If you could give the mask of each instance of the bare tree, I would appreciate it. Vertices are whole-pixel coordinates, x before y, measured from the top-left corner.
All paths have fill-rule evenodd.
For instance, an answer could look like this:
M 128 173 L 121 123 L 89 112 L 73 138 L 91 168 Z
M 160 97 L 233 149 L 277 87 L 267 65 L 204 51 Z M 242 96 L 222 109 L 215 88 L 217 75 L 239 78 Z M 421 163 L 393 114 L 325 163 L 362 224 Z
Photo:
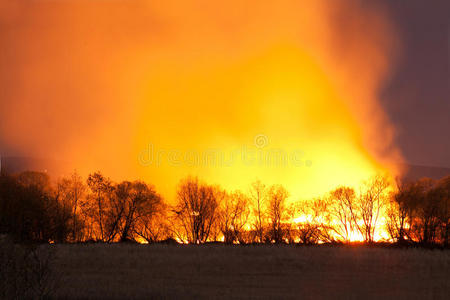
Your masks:
M 439 190 L 435 188 L 437 185 L 435 180 L 428 178 L 422 178 L 410 186 L 410 192 L 411 200 L 410 205 L 413 207 L 414 213 L 412 229 L 412 234 L 417 241 L 423 244 L 430 244 L 436 242 L 436 235 L 440 222 L 439 217 L 439 213 L 441 197 Z
M 75 170 L 68 178 L 64 177 L 57 181 L 56 186 L 56 194 L 62 208 L 63 213 L 67 212 L 71 215 L 67 216 L 63 215 L 62 217 L 65 218 L 70 219 L 71 223 L 70 226 L 71 240 L 76 242 L 81 240 L 82 225 L 79 219 L 78 212 L 80 204 L 84 196 L 86 191 L 86 187 L 83 182 L 81 177 Z
M 331 216 L 330 221 L 330 225 L 333 230 L 337 236 L 341 239 L 346 242 L 350 242 L 350 236 L 352 232 L 357 224 L 357 220 L 355 218 L 355 206 L 356 196 L 355 192 L 352 188 L 341 186 L 330 192 L 329 199 L 328 211 Z
M 70 192 L 66 181 L 61 179 L 57 182 L 55 191 L 54 191 L 53 195 L 55 202 L 52 208 L 54 219 L 55 217 L 55 223 L 58 224 L 54 229 L 55 230 L 54 241 L 57 242 L 65 242 L 70 234 L 71 230 L 72 216 L 72 208 Z
M 134 182 L 126 182 L 126 181 L 117 185 L 115 191 L 115 195 L 117 199 L 117 216 L 121 216 L 119 227 L 120 227 L 119 238 L 120 241 L 134 240 L 134 233 L 141 232 L 139 226 L 147 225 L 149 224 L 143 224 L 148 220 L 146 219 L 156 213 L 161 203 L 161 197 L 156 193 L 154 189 L 143 182 L 138 181 Z
M 266 220 L 265 211 L 267 199 L 267 189 L 265 185 L 258 180 L 253 183 L 250 188 L 250 198 L 252 203 L 254 220 L 253 226 L 254 226 L 256 234 L 260 243 L 264 241 L 264 236 L 265 218 Z
M 409 204 L 410 197 L 409 192 L 408 184 L 397 181 L 397 188 L 395 192 L 391 193 L 388 203 L 386 207 L 386 228 L 389 234 L 391 239 L 396 242 L 401 243 L 411 238 L 411 234 L 409 232 L 411 228 L 408 224 L 412 224 L 412 208 Z
M 57 218 L 55 218 L 55 212 L 58 208 L 50 182 L 50 178 L 46 173 L 28 171 L 20 173 L 16 177 L 16 190 L 12 193 L 18 193 L 12 197 L 18 205 L 16 213 L 21 217 L 15 218 L 17 222 L 10 223 L 14 226 L 13 232 L 17 232 L 21 240 L 48 242 L 50 240 L 55 240 L 55 232 L 60 229 Z
M 119 227 L 113 225 L 116 223 L 116 220 L 111 220 L 111 209 L 115 208 L 111 204 L 112 201 L 114 188 L 111 180 L 105 177 L 101 173 L 98 172 L 88 175 L 87 184 L 91 192 L 89 197 L 91 208 L 89 206 L 93 221 L 98 226 L 96 234 L 97 239 L 108 242 L 114 240 L 113 239 L 117 233 L 116 229 Z M 117 220 L 117 212 L 115 212 L 116 218 Z
M 77 234 L 82 230 L 80 230 L 82 226 L 79 226 L 78 217 L 78 210 L 80 201 L 85 195 L 86 191 L 86 187 L 83 182 L 81 177 L 75 170 L 71 176 L 70 180 L 71 198 L 72 201 L 73 229 L 72 237 L 74 241 L 80 241 L 81 237 Z
M 382 210 L 387 203 L 389 183 L 387 179 L 379 175 L 372 178 L 367 182 L 365 184 L 364 188 L 360 193 L 358 201 L 356 203 L 356 211 L 352 207 L 353 224 L 363 236 L 366 242 L 373 242 L 379 219 Z M 362 223 L 358 224 L 358 219 L 360 219 Z
M 135 233 L 149 243 L 151 243 L 172 238 L 173 233 L 170 227 L 170 221 L 169 217 L 167 213 L 169 207 L 162 200 L 154 203 L 151 208 L 151 210 L 148 206 L 140 216 L 137 222 L 137 225 L 135 229 Z
M 388 211 L 388 222 L 387 227 L 392 238 L 397 241 L 409 240 L 423 244 L 431 244 L 440 243 L 444 245 L 448 245 L 450 222 L 449 201 L 450 177 L 445 177 L 438 181 L 429 178 L 425 178 L 412 182 L 398 184 L 398 188 L 391 199 L 390 207 Z
M 300 205 L 301 207 L 300 201 L 295 203 L 292 203 L 286 207 L 286 211 L 287 209 L 288 220 L 285 225 L 284 227 L 285 234 L 285 238 L 289 241 L 287 242 L 291 244 L 295 243 L 298 238 L 299 234 L 299 225 L 296 219 L 297 218 L 300 211 Z
M 297 236 L 300 242 L 304 244 L 316 244 L 320 241 L 325 242 L 331 242 L 335 240 L 331 233 L 335 228 L 329 225 L 331 219 L 329 215 L 329 200 L 318 198 L 316 199 L 299 201 L 295 203 L 297 214 L 299 214 L 302 220 L 301 220 L 295 224 Z
M 186 238 L 189 243 L 202 243 L 207 242 L 212 228 L 217 220 L 217 209 L 220 201 L 223 197 L 224 193 L 220 188 L 204 184 L 199 182 L 198 178 L 189 177 L 180 183 L 177 194 L 177 204 L 174 209 L 175 214 L 180 226 L 184 233 L 184 238 Z
M 286 206 L 286 200 L 289 196 L 286 189 L 280 185 L 275 185 L 268 189 L 268 207 L 267 212 L 270 224 L 269 237 L 270 240 L 276 243 L 280 243 L 283 242 L 284 236 L 283 227 L 283 223 L 288 217 Z
M 230 194 L 226 194 L 221 203 L 219 213 L 219 226 L 224 238 L 224 242 L 229 244 L 234 242 L 238 240 L 242 240 L 241 236 L 248 219 L 250 213 L 249 204 L 250 200 L 246 195 L 239 191 L 237 191 Z

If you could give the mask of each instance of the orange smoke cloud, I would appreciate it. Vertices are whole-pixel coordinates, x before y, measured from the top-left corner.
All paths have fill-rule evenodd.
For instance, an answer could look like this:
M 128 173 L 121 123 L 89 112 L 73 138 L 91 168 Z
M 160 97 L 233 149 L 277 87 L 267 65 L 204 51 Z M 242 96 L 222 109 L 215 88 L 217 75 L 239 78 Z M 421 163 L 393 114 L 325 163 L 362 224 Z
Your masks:
M 68 162 L 64 170 L 76 168 L 84 173 L 99 169 L 117 180 L 139 178 L 152 182 L 170 199 L 180 178 L 192 173 L 228 188 L 245 188 L 257 178 L 267 183 L 283 183 L 294 199 L 316 196 L 340 184 L 354 185 L 374 174 L 383 171 L 398 172 L 389 164 L 402 158 L 392 141 L 393 128 L 378 102 L 377 93 L 387 73 L 397 44 L 386 14 L 380 7 L 360 1 L 282 1 L 275 3 L 256 1 L 229 1 L 221 4 L 209 1 L 99 1 L 36 1 L 26 5 L 6 5 L 0 17 L 2 43 L 5 47 L 0 76 L 6 83 L 0 127 L 2 143 L 10 149 L 30 155 L 58 158 Z

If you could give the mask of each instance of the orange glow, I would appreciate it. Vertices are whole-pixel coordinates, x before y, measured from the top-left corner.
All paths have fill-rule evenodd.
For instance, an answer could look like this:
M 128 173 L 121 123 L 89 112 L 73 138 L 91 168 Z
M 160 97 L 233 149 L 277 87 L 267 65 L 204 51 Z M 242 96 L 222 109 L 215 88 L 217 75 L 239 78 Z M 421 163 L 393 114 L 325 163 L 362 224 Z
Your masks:
M 21 74 L 23 79 L 18 98 L 35 100 L 10 104 L 13 114 L 3 121 L 2 130 L 14 145 L 38 155 L 50 155 L 67 161 L 66 170 L 76 168 L 84 174 L 98 169 L 116 180 L 140 178 L 152 183 L 172 203 L 178 180 L 188 175 L 196 175 L 211 183 L 217 183 L 228 189 L 247 190 L 251 182 L 258 179 L 267 184 L 283 184 L 290 193 L 292 201 L 321 195 L 339 185 L 357 186 L 364 180 L 379 172 L 395 175 L 397 171 L 391 163 L 400 160 L 400 154 L 391 142 L 393 130 L 378 101 L 377 94 L 395 49 L 393 31 L 382 8 L 372 5 L 369 10 L 358 1 L 293 1 L 269 2 L 232 0 L 221 4 L 210 1 L 103 1 L 91 3 L 87 1 L 35 2 L 29 7 L 16 6 L 5 22 L 21 24 L 15 32 L 15 41 L 22 41 L 16 36 L 26 36 L 31 39 L 18 55 L 29 63 Z M 49 123 L 56 124 L 61 133 L 47 127 Z M 45 117 L 34 115 L 37 106 Z M 18 129 L 7 133 L 6 127 Z M 29 124 L 18 123 L 29 118 Z

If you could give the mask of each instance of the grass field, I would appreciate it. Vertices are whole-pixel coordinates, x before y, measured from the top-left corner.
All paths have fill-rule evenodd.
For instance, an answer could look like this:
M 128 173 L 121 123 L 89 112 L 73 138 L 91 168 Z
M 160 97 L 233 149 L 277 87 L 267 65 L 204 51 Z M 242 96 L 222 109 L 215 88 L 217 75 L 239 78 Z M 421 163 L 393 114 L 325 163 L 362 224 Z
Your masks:
M 58 271 L 59 287 L 53 295 L 64 298 L 157 298 L 240 298 L 289 299 L 293 298 L 312 299 L 378 299 L 382 298 L 401 299 L 450 299 L 450 251 L 414 249 L 381 249 L 361 247 L 307 247 L 262 245 L 258 246 L 184 245 L 177 246 L 173 245 L 93 244 L 85 245 L 54 245 L 56 252 L 55 266 Z

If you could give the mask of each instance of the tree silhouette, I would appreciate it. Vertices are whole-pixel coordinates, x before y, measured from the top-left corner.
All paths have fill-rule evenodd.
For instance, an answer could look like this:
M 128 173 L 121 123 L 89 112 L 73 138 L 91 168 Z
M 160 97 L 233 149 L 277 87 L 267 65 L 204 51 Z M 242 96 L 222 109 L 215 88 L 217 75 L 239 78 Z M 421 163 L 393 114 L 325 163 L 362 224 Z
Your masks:
M 177 204 L 174 209 L 176 215 L 176 219 L 179 221 L 180 225 L 184 232 L 183 236 L 191 243 L 203 243 L 207 241 L 210 235 L 211 230 L 217 219 L 217 211 L 220 200 L 224 197 L 224 192 L 220 188 L 207 185 L 199 182 L 198 178 L 188 177 L 180 183 L 177 193 Z
M 277 243 L 283 242 L 284 238 L 283 222 L 287 220 L 288 216 L 287 213 L 286 200 L 289 195 L 286 189 L 280 185 L 276 185 L 269 188 L 268 193 L 268 208 L 267 212 L 270 224 L 269 237 L 270 241 Z
M 253 183 L 250 188 L 250 198 L 252 202 L 254 221 L 253 225 L 255 229 L 256 234 L 258 238 L 258 242 L 264 242 L 264 234 L 265 220 L 266 218 L 265 213 L 267 198 L 267 189 L 265 185 L 258 180 Z
M 56 184 L 56 196 L 62 208 L 62 218 L 67 219 L 71 223 L 69 224 L 71 236 L 70 240 L 76 242 L 82 240 L 82 233 L 83 225 L 80 221 L 78 216 L 80 203 L 85 195 L 86 191 L 86 187 L 83 182 L 81 177 L 77 172 L 73 172 L 70 177 L 64 177 L 58 180 Z M 70 216 L 63 215 L 68 212 Z
M 119 229 L 120 227 L 119 238 L 120 241 L 134 240 L 135 239 L 133 235 L 137 232 L 142 233 L 142 231 L 138 226 L 147 226 L 148 217 L 156 213 L 160 206 L 162 201 L 160 196 L 156 193 L 154 189 L 143 182 L 139 181 L 133 182 L 126 182 L 126 181 L 117 185 L 115 189 L 116 202 L 117 207 L 116 211 L 118 212 L 117 216 L 121 216 L 122 220 L 119 220 Z
M 224 238 L 224 242 L 230 244 L 236 241 L 244 242 L 242 236 L 242 232 L 247 222 L 250 212 L 249 206 L 250 200 L 246 195 L 239 191 L 236 191 L 230 194 L 226 194 L 220 204 L 219 213 L 219 226 Z
M 365 241 L 371 243 L 374 241 L 375 231 L 376 231 L 380 215 L 383 208 L 387 202 L 389 182 L 385 177 L 379 176 L 375 176 L 365 183 L 363 191 L 360 194 L 357 203 L 357 212 L 362 221 L 361 227 L 356 220 L 358 219 L 354 217 L 354 224 L 359 230 L 364 237 Z
M 88 176 L 87 184 L 91 192 L 89 198 L 93 207 L 91 211 L 93 222 L 97 224 L 98 229 L 97 238 L 102 241 L 107 242 L 112 241 L 116 234 L 117 227 L 116 221 L 118 212 L 113 212 L 111 211 L 113 207 L 111 204 L 112 200 L 112 193 L 114 190 L 111 180 L 103 176 L 99 171 Z
M 330 192 L 328 210 L 330 214 L 332 219 L 336 221 L 332 227 L 334 232 L 345 242 L 350 242 L 350 235 L 355 228 L 355 223 L 357 226 L 357 220 L 355 220 L 356 216 L 354 211 L 355 209 L 356 196 L 355 192 L 353 188 L 345 187 L 341 186 Z

